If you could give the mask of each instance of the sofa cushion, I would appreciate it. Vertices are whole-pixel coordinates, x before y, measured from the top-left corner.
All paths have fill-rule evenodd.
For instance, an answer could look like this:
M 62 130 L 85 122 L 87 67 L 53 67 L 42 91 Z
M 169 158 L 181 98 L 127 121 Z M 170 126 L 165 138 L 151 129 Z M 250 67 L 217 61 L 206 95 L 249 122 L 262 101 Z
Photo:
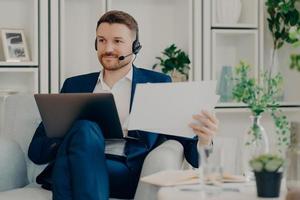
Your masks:
M 35 183 L 32 183 L 23 188 L 11 190 L 3 192 L 0 192 L 0 200 L 52 200 L 52 192 L 44 189 Z M 111 198 L 108 200 L 121 200 L 119 199 L 115 199 Z
M 7 96 L 4 100 L 4 126 L 2 136 L 13 140 L 17 142 L 20 146 L 23 152 L 24 156 L 27 166 L 27 171 L 28 179 L 30 183 L 35 181 L 36 176 L 45 168 L 45 165 L 39 166 L 30 161 L 27 155 L 28 149 L 32 138 L 35 131 L 41 120 L 37 106 L 34 99 L 34 95 L 24 94 L 20 94 L 16 95 Z
M 28 182 L 27 177 L 26 165 L 23 152 L 22 151 L 20 147 L 15 141 L 8 139 L 0 138 L 0 191 L 7 190 L 17 187 L 21 187 L 25 186 Z
M 0 192 L 0 200 L 34 200 L 52 200 L 52 192 L 44 189 L 35 184 L 31 184 L 23 188 L 6 191 L 4 192 Z
M 23 152 L 27 154 L 29 144 L 37 127 L 41 120 L 33 95 L 20 94 L 14 95 L 9 96 L 5 99 L 4 106 L 4 129 L 3 136 L 8 137 L 16 141 L 22 148 Z

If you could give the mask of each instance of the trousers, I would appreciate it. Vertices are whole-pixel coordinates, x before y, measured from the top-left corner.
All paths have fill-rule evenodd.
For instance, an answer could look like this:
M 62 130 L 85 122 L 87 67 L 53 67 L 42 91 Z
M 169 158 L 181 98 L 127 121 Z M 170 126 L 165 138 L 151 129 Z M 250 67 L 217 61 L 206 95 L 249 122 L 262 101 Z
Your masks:
M 63 140 L 58 150 L 52 173 L 52 186 L 53 200 L 106 200 L 110 197 L 115 198 L 133 198 L 135 191 L 139 174 L 128 167 L 125 159 L 111 158 L 107 158 L 104 152 L 105 148 L 105 141 L 101 129 L 97 123 L 86 120 L 77 120 L 74 124 Z

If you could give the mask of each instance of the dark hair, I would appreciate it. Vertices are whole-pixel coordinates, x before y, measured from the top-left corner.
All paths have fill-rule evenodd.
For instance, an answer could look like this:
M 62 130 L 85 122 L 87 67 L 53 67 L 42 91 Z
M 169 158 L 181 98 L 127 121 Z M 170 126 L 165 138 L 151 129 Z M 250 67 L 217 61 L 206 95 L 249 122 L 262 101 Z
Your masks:
M 136 21 L 132 16 L 125 12 L 116 10 L 112 10 L 107 12 L 98 20 L 96 29 L 98 28 L 101 23 L 108 23 L 110 24 L 117 23 L 126 25 L 132 32 L 136 34 L 135 38 L 136 37 L 138 37 L 138 25 Z

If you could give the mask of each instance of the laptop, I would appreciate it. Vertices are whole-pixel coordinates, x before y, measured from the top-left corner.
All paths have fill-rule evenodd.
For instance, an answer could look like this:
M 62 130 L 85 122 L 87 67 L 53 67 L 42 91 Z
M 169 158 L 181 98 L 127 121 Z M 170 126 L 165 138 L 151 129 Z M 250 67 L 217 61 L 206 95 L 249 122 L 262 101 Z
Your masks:
M 47 136 L 52 138 L 55 137 L 62 137 L 69 131 L 73 124 L 77 120 L 89 120 L 97 123 L 101 129 L 105 139 L 119 139 L 123 138 L 123 133 L 114 99 L 111 93 L 64 93 L 60 94 L 34 94 L 35 100 L 37 105 L 44 125 Z

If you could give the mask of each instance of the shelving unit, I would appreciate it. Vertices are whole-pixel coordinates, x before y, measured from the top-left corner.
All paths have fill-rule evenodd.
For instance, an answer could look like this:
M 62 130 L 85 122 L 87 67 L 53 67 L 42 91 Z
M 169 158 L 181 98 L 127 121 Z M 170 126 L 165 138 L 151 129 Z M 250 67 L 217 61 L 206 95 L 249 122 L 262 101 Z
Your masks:
M 36 67 L 30 68 L 32 67 L 16 68 L 7 68 L 1 67 L 0 70 L 0 91 L 14 92 L 25 93 L 37 93 L 38 91 L 38 68 Z
M 212 10 L 211 14 L 212 18 L 212 27 L 215 28 L 258 28 L 259 5 L 259 0 L 241 0 L 241 14 L 237 23 L 234 24 L 222 23 L 218 20 L 218 13 L 217 15 L 219 0 L 212 0 L 212 5 L 211 10 Z
M 236 66 L 241 60 L 249 64 L 253 67 L 251 71 L 253 76 L 256 76 L 258 69 L 258 35 L 257 30 L 247 30 L 231 29 L 233 30 L 225 29 L 213 29 L 212 32 L 212 79 L 216 80 L 220 77 L 220 73 L 222 66 Z
M 23 67 L 30 66 L 28 67 L 34 66 L 38 66 L 37 63 L 33 62 L 34 61 L 24 62 L 10 62 L 0 61 L 0 66 L 2 67 L 6 67 L 10 66 L 15 67 Z
M 26 39 L 29 51 L 31 62 L 25 62 L 21 64 L 24 66 L 38 66 L 38 0 L 0 0 L 0 29 L 23 29 L 25 34 Z M 5 62 L 3 50 L 1 45 L 0 58 L 0 62 L 1 60 L 0 66 L 6 66 L 11 64 Z
M 203 12 L 204 20 L 204 33 L 203 62 L 204 80 L 220 80 L 221 73 L 223 66 L 228 66 L 232 67 L 232 71 L 235 72 L 233 68 L 237 66 L 240 61 L 244 61 L 251 66 L 251 73 L 253 77 L 258 77 L 261 47 L 260 42 L 260 29 L 263 27 L 259 21 L 261 0 L 241 0 L 241 13 L 237 23 L 229 23 L 218 20 L 218 7 L 222 0 L 204 0 L 204 8 Z M 216 106 L 223 109 L 227 107 L 231 109 L 239 108 L 241 105 L 234 102 L 221 102 Z M 228 2 L 223 0 L 223 4 Z M 221 85 L 225 83 L 217 83 Z
M 41 6 L 45 5 L 45 0 L 0 0 L 0 29 L 19 29 L 23 30 L 27 42 L 27 46 L 29 53 L 30 61 L 22 62 L 9 62 L 5 61 L 4 53 L 1 39 L 0 46 L 0 88 L 3 90 L 18 90 L 18 92 L 34 93 L 41 92 L 48 92 L 48 64 L 39 59 L 40 54 L 39 49 L 46 46 L 39 43 L 41 39 L 44 39 L 44 33 L 49 31 L 40 29 L 39 25 L 44 22 L 43 17 L 40 17 Z M 41 82 L 39 82 L 40 73 L 44 74 Z

